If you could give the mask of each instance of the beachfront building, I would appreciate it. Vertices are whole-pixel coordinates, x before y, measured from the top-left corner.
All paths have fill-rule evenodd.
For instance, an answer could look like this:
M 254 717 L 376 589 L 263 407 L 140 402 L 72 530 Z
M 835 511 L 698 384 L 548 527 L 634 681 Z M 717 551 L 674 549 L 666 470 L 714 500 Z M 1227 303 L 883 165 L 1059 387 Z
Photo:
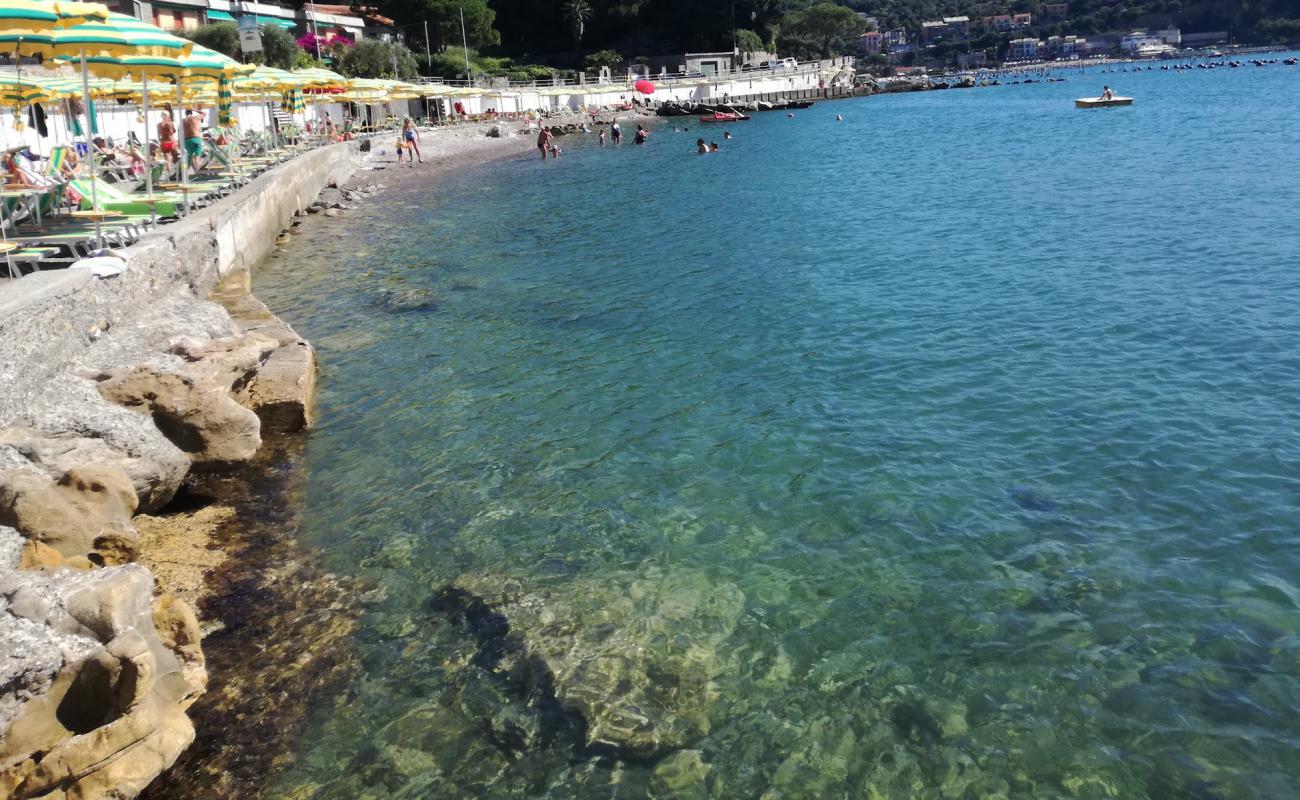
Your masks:
M 1010 42 L 1005 60 L 1009 62 L 1032 61 L 1038 57 L 1040 45 L 1039 40 L 1031 37 L 1016 38 Z
M 982 19 L 985 31 L 1000 32 L 1009 32 L 1012 28 L 1012 17 L 1007 13 L 1002 15 L 987 16 Z
M 177 31 L 191 30 L 205 23 L 208 7 L 208 0 L 156 0 L 151 3 L 138 9 L 138 13 L 135 2 L 121 2 L 108 5 L 115 6 L 115 10 L 144 20 L 166 30 Z
M 206 22 L 212 23 L 221 22 L 233 22 L 240 17 L 250 15 L 255 16 L 259 25 L 274 25 L 291 30 L 297 27 L 296 13 L 293 8 L 279 4 L 255 2 L 243 2 L 239 0 L 207 0 Z
M 1182 43 L 1182 38 L 1180 30 L 1172 28 L 1153 31 L 1153 35 L 1160 39 L 1163 43 L 1171 47 L 1176 48 L 1180 47 Z
M 1031 13 L 1025 12 L 1027 13 L 1017 13 L 1012 15 L 1012 29 L 1019 29 L 1026 28 L 1032 25 L 1033 18 Z
M 884 37 L 882 33 L 878 31 L 869 31 L 859 36 L 858 47 L 859 53 L 863 55 L 872 55 L 882 52 L 884 45 Z
M 303 30 L 313 32 L 325 39 L 343 38 L 355 41 L 364 38 L 365 22 L 361 17 L 354 15 L 349 6 L 340 6 L 310 3 L 306 3 L 298 13 L 299 27 Z
M 335 27 L 350 38 L 357 39 L 361 38 L 388 41 L 396 40 L 398 30 L 395 26 L 394 20 L 379 13 L 376 7 L 362 4 L 352 5 L 334 5 L 318 3 L 313 3 L 309 6 L 318 13 L 331 15 L 334 19 L 343 21 Z M 361 29 L 356 28 L 355 19 L 361 20 Z
M 884 46 L 892 52 L 894 48 L 909 44 L 909 39 L 906 29 L 902 28 L 897 28 L 884 31 L 883 36 Z
M 1073 35 L 1065 36 L 1051 36 L 1045 41 L 1042 54 L 1048 57 L 1066 59 L 1074 57 L 1081 57 L 1088 52 L 1088 43 L 1084 37 Z
M 1181 37 L 1177 29 L 1170 29 L 1153 32 L 1135 31 L 1124 35 L 1120 41 L 1120 51 L 1127 55 L 1141 57 L 1156 57 L 1173 53 L 1181 43 Z
M 949 39 L 959 41 L 963 41 L 969 38 L 970 34 L 970 19 L 968 16 L 944 17 L 943 22 L 947 28 L 947 34 Z
M 685 64 L 685 72 L 689 74 L 697 73 L 708 76 L 731 72 L 735 68 L 736 54 L 732 52 L 715 52 L 711 53 L 688 53 L 684 54 Z
M 922 23 L 921 34 L 921 43 L 924 45 L 932 44 L 948 38 L 949 34 L 947 24 L 941 20 L 936 21 L 926 21 Z

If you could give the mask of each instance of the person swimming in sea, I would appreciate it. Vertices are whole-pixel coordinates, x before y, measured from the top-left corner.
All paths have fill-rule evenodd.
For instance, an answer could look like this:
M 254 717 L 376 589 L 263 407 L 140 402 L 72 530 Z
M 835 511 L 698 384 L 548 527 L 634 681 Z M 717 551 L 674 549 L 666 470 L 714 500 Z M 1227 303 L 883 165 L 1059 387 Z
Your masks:
M 710 144 L 710 151 L 715 152 L 719 150 L 719 146 L 715 141 Z
M 706 154 L 711 151 L 703 138 L 697 138 L 697 154 Z
M 732 139 L 732 134 L 728 131 L 724 131 L 724 139 L 728 140 Z

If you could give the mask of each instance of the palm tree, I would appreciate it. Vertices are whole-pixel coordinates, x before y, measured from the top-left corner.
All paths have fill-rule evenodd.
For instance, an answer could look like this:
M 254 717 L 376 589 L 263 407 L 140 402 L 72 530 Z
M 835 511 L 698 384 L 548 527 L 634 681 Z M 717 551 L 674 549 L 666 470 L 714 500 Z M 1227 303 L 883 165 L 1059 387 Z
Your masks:
M 564 14 L 572 26 L 576 45 L 580 48 L 583 35 L 585 31 L 585 23 L 590 17 L 592 13 L 592 8 L 587 0 L 567 0 L 564 7 Z

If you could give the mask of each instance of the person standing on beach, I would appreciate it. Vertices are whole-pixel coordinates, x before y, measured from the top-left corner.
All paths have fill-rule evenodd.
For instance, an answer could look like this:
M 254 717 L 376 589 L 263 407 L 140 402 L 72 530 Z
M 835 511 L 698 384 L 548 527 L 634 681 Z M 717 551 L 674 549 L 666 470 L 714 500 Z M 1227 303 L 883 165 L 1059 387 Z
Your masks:
M 537 142 L 537 146 L 541 153 L 542 160 L 546 160 L 548 153 L 552 148 L 553 137 L 550 126 L 543 126 L 538 135 Z
M 419 136 L 412 119 L 408 116 L 404 121 L 402 133 L 403 140 L 414 156 L 418 157 L 419 160 L 422 164 L 422 156 L 418 144 Z
M 167 161 L 169 168 L 174 167 L 177 154 L 175 138 L 176 129 L 172 117 L 172 111 L 163 111 L 163 116 L 157 126 L 159 146 Z
M 611 140 L 613 144 L 619 144 L 621 139 L 621 129 L 616 119 L 611 125 Z
M 186 109 L 182 124 L 183 134 L 186 156 L 190 162 L 190 168 L 192 172 L 197 172 L 199 168 L 199 159 L 204 153 L 202 134 L 202 118 L 198 115 L 194 114 L 193 109 Z

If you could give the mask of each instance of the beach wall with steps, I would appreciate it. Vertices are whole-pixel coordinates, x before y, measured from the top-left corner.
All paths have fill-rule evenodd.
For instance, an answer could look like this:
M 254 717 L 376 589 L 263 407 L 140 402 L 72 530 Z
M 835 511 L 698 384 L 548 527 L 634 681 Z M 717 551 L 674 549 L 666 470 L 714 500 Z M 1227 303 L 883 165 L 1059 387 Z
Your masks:
M 291 216 L 311 203 L 326 185 L 346 178 L 361 162 L 356 142 L 318 149 L 265 172 L 231 197 L 158 230 L 119 254 L 127 261 L 124 274 L 103 281 L 80 269 L 37 273 L 0 286 L 0 643 L 0 797 L 133 797 L 174 760 L 195 737 L 185 711 L 207 684 L 195 610 L 170 593 L 160 592 L 153 575 L 138 562 L 141 538 L 131 522 L 135 514 L 164 508 L 190 474 L 229 472 L 254 456 L 266 435 L 308 427 L 316 366 L 311 346 L 248 294 L 247 269 L 266 254 Z

